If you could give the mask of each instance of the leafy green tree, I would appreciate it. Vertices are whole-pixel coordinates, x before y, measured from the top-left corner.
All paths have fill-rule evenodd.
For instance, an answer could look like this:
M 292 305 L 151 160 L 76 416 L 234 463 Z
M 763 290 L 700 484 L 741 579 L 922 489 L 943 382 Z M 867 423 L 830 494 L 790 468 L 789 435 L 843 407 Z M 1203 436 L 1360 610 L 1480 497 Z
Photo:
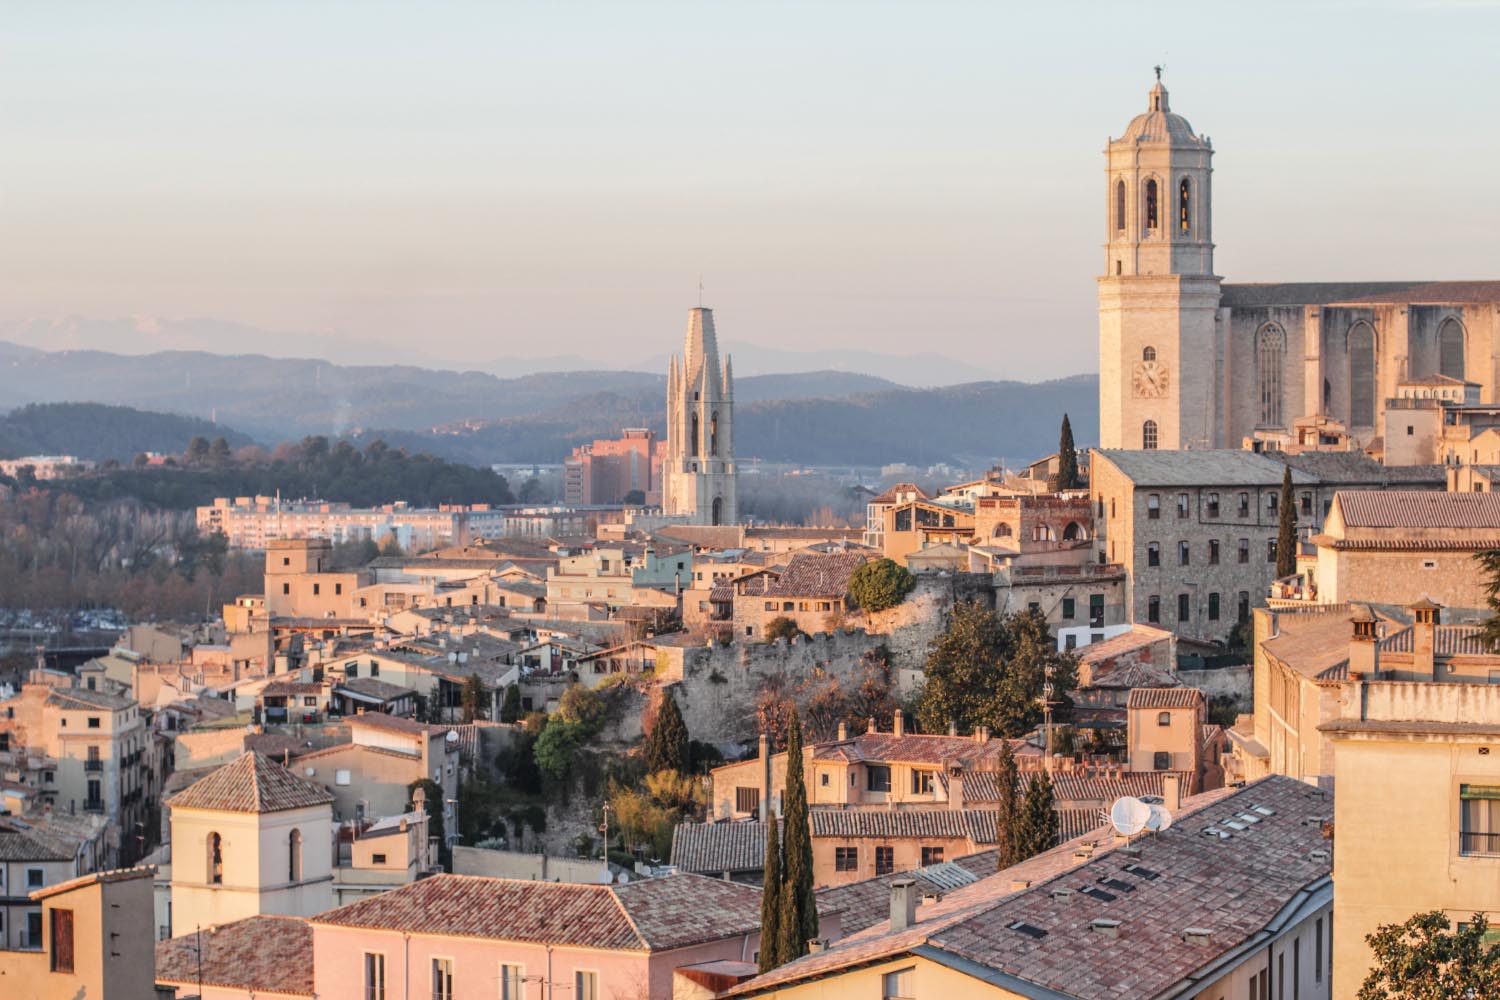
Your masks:
M 1280 579 L 1295 574 L 1298 544 L 1297 539 L 1297 514 L 1294 501 L 1291 470 L 1289 464 L 1284 469 L 1279 501 L 1279 522 L 1276 546 L 1276 577 Z
M 672 694 L 665 692 L 647 741 L 646 754 L 648 773 L 667 771 L 686 773 L 689 767 L 689 735 L 680 711 Z
M 232 453 L 227 440 L 222 435 L 213 439 L 209 446 L 208 461 L 215 466 L 221 466 L 229 463 L 232 459 Z
M 428 815 L 428 838 L 436 838 L 439 845 L 439 861 L 447 872 L 452 870 L 451 849 L 446 836 L 444 820 L 444 793 L 441 785 L 429 778 L 423 778 L 408 784 L 408 794 L 407 811 L 415 810 L 416 790 L 421 789 L 425 797 L 424 806 Z
M 471 673 L 465 680 L 461 694 L 462 722 L 468 724 L 480 719 L 488 719 L 489 694 L 477 673 Z
M 201 464 L 209 459 L 211 447 L 208 439 L 202 436 L 194 436 L 189 442 L 184 454 L 186 462 L 194 465 Z
M 1034 774 L 1022 801 L 1018 822 L 1012 839 L 1017 861 L 1021 861 L 1056 846 L 1058 827 L 1057 815 L 1054 808 L 1054 793 L 1050 775 L 1044 771 Z
M 766 642 L 774 642 L 779 639 L 791 639 L 803 634 L 793 619 L 785 616 L 777 616 L 768 621 L 764 629 L 764 637 Z
M 800 717 L 793 709 L 788 738 L 786 777 L 783 802 L 785 902 L 781 917 L 781 941 L 792 943 L 791 950 L 777 955 L 783 963 L 805 954 L 808 941 L 818 937 L 818 920 L 813 885 L 813 862 L 808 801 L 805 784 Z
M 858 607 L 869 612 L 880 612 L 899 605 L 917 584 L 914 576 L 903 566 L 891 559 L 883 558 L 867 562 L 854 570 L 849 581 L 849 596 Z
M 499 721 L 506 723 L 515 723 L 520 719 L 522 712 L 522 701 L 519 683 L 507 685 L 500 708 Z
M 997 869 L 1003 870 L 1020 860 L 1017 850 L 1017 837 L 1021 805 L 1019 793 L 1019 774 L 1013 747 L 1006 739 L 1002 744 L 998 760 L 996 777 L 997 795 Z
M 533 754 L 537 768 L 544 777 L 553 781 L 562 781 L 570 774 L 576 752 L 587 743 L 592 735 L 586 726 L 576 723 L 569 723 L 555 717 L 550 719 L 534 744 Z
M 764 973 L 778 966 L 779 946 L 782 885 L 781 854 L 778 835 L 778 824 L 773 814 L 764 816 L 767 825 L 761 913 L 759 972 Z
M 1070 654 L 1059 653 L 1040 612 L 1028 611 L 1001 617 L 977 602 L 962 602 L 954 606 L 944 632 L 934 641 L 925 666 L 926 681 L 918 707 L 918 721 L 925 732 L 941 732 L 951 720 L 967 731 L 984 724 L 1000 735 L 1018 737 L 1036 726 L 1042 717 L 1039 701 L 1050 674 L 1054 700 L 1065 702 L 1077 683 L 1077 660 Z
M 387 533 L 380 544 L 379 551 L 380 556 L 387 557 L 402 557 L 406 554 L 394 532 Z
M 1078 489 L 1080 485 L 1078 458 L 1069 418 L 1065 412 L 1062 419 L 1058 456 L 1058 472 L 1056 489 L 1060 491 Z
M 572 684 L 559 699 L 558 718 L 564 722 L 581 724 L 587 727 L 591 736 L 602 728 L 605 715 L 605 706 L 602 698 L 597 692 L 580 684 Z
M 1476 913 L 1456 930 L 1451 929 L 1449 919 L 1441 910 L 1416 914 L 1403 923 L 1382 925 L 1364 938 L 1374 954 L 1375 963 L 1358 992 L 1358 1000 L 1444 1000 L 1500 997 L 1500 951 L 1484 940 L 1488 927 L 1486 916 Z

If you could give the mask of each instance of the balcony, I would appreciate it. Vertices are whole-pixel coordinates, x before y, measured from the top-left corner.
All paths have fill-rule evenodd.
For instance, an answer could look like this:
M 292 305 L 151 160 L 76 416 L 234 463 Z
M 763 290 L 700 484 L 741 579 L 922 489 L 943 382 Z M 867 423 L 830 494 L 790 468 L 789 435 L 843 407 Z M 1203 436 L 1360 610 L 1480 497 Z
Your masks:
M 85 761 L 84 768 L 86 772 L 101 772 L 103 769 L 103 761 L 98 759 L 90 759 Z
M 1474 856 L 1489 856 L 1500 857 L 1500 832 L 1494 833 L 1484 833 L 1463 831 L 1461 835 L 1460 854 Z
M 103 813 L 105 809 L 103 800 L 86 800 L 83 806 L 84 811 L 92 813 Z

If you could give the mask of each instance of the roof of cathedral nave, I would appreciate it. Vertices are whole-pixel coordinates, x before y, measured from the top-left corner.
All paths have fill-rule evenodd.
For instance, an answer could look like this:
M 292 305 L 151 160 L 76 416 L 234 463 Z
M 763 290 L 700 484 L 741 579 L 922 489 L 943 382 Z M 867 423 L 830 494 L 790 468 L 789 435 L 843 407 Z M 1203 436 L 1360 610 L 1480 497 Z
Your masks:
M 1468 280 L 1464 281 L 1332 282 L 1228 283 L 1222 284 L 1221 305 L 1232 307 L 1330 305 L 1409 304 L 1456 304 L 1500 302 L 1500 280 Z

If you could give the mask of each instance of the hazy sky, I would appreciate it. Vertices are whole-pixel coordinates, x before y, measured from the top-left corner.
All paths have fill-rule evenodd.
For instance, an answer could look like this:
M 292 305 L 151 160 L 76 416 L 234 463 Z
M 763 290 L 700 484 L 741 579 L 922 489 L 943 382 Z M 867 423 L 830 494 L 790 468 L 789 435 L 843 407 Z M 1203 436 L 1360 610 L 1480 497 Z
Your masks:
M 419 3 L 32 3 L 13 0 L 0 11 L 0 320 L 198 316 L 309 336 L 310 354 L 343 340 L 349 359 L 454 361 L 569 353 L 640 358 L 677 346 L 701 271 L 724 337 L 780 348 L 857 347 L 888 352 L 939 351 L 1019 378 L 1096 369 L 1094 276 L 1102 268 L 1103 145 L 1145 106 L 1153 63 L 1165 61 L 1173 108 L 1214 139 L 1217 270 L 1231 280 L 1500 278 L 1500 3 L 1091 4 L 971 2 Z M 145 335 L 120 339 L 121 351 L 155 346 Z M 216 350 L 256 350 L 219 335 Z

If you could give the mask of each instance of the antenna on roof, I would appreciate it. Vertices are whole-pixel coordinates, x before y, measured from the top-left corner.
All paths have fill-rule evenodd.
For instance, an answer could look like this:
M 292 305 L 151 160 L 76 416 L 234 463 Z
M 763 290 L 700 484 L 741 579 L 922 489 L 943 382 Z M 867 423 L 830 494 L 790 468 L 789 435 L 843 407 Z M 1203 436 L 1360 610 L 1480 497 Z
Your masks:
M 1110 822 L 1118 833 L 1128 838 L 1141 832 L 1146 826 L 1152 814 L 1151 806 L 1135 797 L 1125 796 L 1116 800 L 1110 810 Z

